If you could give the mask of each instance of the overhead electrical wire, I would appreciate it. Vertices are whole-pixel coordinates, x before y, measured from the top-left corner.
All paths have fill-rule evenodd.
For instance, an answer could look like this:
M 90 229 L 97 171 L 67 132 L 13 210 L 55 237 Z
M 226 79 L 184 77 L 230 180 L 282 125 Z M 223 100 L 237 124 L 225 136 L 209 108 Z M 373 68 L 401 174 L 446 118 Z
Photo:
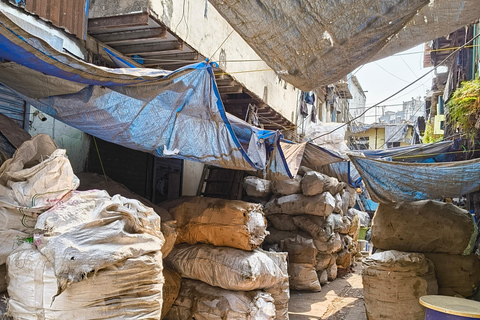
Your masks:
M 382 103 L 387 101 L 401 92 L 405 90 L 424 78 L 435 70 L 441 65 L 449 59 L 456 53 L 462 49 L 467 45 L 476 39 L 480 37 L 480 34 L 478 34 L 463 45 L 459 47 L 452 52 L 437 65 L 439 66 L 434 67 L 429 71 L 424 74 L 415 80 L 386 98 L 372 106 L 368 108 L 358 116 L 351 120 L 332 130 L 326 133 L 320 135 L 312 139 L 313 140 L 332 133 L 347 125 L 362 116 L 370 110 L 378 106 Z

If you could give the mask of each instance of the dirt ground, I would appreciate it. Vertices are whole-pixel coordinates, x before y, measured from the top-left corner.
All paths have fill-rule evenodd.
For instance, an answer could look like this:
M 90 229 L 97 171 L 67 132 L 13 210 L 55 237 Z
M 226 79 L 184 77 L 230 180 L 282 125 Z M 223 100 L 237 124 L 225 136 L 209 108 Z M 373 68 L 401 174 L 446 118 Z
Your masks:
M 366 320 L 366 316 L 363 297 L 363 289 L 361 275 L 361 262 L 357 262 L 357 265 L 353 269 L 354 273 L 349 273 L 339 272 L 339 277 L 334 281 L 322 287 L 322 292 L 311 292 L 291 291 L 291 296 L 289 304 L 289 314 L 290 320 Z

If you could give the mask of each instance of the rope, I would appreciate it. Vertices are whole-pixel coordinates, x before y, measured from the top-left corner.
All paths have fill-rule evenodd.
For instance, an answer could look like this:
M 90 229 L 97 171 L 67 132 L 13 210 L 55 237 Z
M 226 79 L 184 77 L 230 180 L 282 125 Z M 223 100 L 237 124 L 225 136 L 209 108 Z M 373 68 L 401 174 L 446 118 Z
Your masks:
M 93 138 L 97 153 L 101 167 L 105 181 L 107 190 L 108 190 L 108 183 L 106 174 L 104 168 L 103 164 L 99 151 L 95 136 L 92 136 Z
M 334 129 L 329 132 L 320 135 L 312 139 L 313 140 L 332 133 L 347 125 L 365 114 L 370 110 L 378 106 L 387 101 L 401 92 L 408 88 L 422 79 L 437 69 L 441 65 L 445 62 L 457 52 L 462 49 L 467 45 L 479 37 L 480 37 L 480 34 L 478 34 L 463 45 L 452 52 L 434 68 L 415 80 L 409 84 L 383 100 L 368 108 L 358 116 L 353 119 Z

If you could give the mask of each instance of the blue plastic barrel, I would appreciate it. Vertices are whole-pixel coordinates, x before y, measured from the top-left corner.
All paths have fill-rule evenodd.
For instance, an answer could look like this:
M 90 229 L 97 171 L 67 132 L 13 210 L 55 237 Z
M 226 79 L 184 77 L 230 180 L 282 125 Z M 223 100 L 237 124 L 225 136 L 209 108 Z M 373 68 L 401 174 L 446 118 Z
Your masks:
M 425 320 L 461 320 L 480 319 L 480 302 L 475 301 L 462 298 L 453 297 L 436 295 L 428 295 L 420 298 L 420 304 L 426 308 Z

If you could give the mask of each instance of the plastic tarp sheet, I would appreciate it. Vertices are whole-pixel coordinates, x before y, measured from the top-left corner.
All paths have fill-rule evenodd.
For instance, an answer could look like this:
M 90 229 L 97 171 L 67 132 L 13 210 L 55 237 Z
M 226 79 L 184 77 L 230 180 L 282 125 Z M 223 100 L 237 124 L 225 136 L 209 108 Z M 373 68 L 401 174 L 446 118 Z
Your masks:
M 480 159 L 454 162 L 436 163 L 408 163 L 371 159 L 350 155 L 351 160 L 359 172 L 372 199 L 376 202 L 385 203 L 422 200 L 431 199 L 439 199 L 449 197 L 455 197 L 475 191 L 479 188 L 480 180 Z
M 192 160 L 231 169 L 248 170 L 265 170 L 269 163 L 268 144 L 276 144 L 282 135 L 276 131 L 259 130 L 238 120 L 235 126 L 231 124 L 222 104 L 215 82 L 211 64 L 205 62 L 185 67 L 173 72 L 142 68 L 105 68 L 86 63 L 71 56 L 57 51 L 42 40 L 31 35 L 16 25 L 0 12 L 0 58 L 10 60 L 9 67 L 19 75 L 24 71 L 42 84 L 38 86 L 30 81 L 27 86 L 13 77 L 0 76 L 0 81 L 17 92 L 32 105 L 61 121 L 99 138 L 133 149 L 151 153 L 157 156 Z M 281 154 L 280 161 L 270 170 L 279 170 L 273 174 L 285 178 L 291 177 L 288 167 Z M 63 82 L 67 83 L 64 91 L 56 89 Z
M 434 0 L 429 3 L 420 10 L 389 42 L 373 57 L 372 61 L 386 57 L 432 40 L 449 34 L 464 26 L 477 20 L 480 15 L 480 7 L 477 0 Z
M 326 85 L 335 82 L 372 58 L 392 36 L 400 31 L 408 21 L 412 19 L 419 9 L 428 4 L 431 0 L 356 0 L 338 1 L 294 0 L 282 1 L 252 0 L 241 1 L 235 0 L 209 0 L 220 13 L 240 35 L 281 78 L 304 91 L 309 91 L 322 84 Z
M 393 160 L 405 162 L 423 162 L 430 158 L 432 162 L 446 162 L 444 160 L 453 160 L 453 155 L 449 154 L 453 149 L 454 145 L 454 141 L 444 141 L 431 144 L 421 144 L 385 149 L 371 150 L 351 151 L 356 153 L 361 154 L 369 158 L 382 159 L 388 160 L 389 158 Z
M 404 123 L 404 124 L 393 125 L 389 125 L 385 126 L 385 144 L 389 143 L 398 142 L 407 142 L 406 140 L 406 136 L 408 129 L 408 124 Z
M 322 84 L 326 85 L 335 82 L 373 58 L 377 59 L 388 56 L 450 33 L 476 20 L 480 14 L 480 8 L 476 0 L 414 0 L 410 1 L 396 0 L 359 0 L 336 1 L 294 0 L 282 1 L 252 0 L 243 1 L 231 0 L 209 0 L 220 13 L 269 66 L 283 79 L 304 91 L 308 91 Z

